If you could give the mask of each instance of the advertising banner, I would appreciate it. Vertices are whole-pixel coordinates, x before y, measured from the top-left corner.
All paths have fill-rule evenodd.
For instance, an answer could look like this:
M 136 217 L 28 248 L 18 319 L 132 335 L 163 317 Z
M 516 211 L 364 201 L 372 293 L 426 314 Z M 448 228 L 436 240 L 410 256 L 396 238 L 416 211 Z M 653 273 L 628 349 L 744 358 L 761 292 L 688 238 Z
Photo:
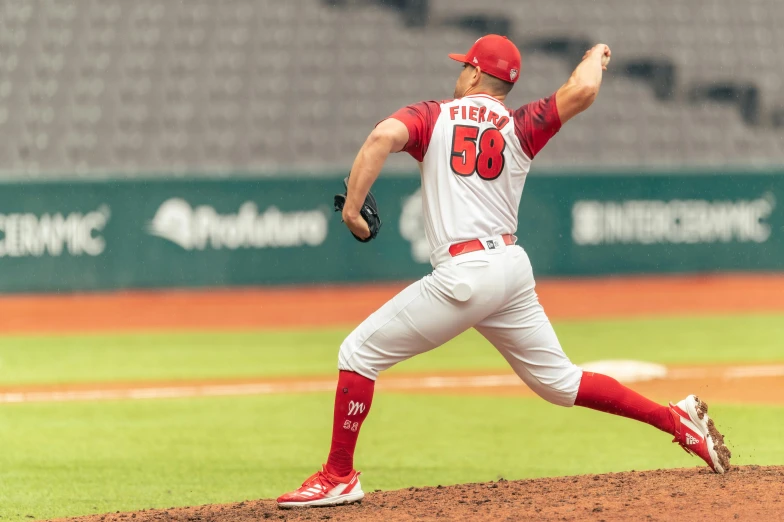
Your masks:
M 332 196 L 343 188 L 341 178 L 305 178 L 141 180 L 0 184 L 0 292 L 54 292 L 128 288 L 335 283 L 417 279 L 429 271 L 429 247 L 424 235 L 418 176 L 381 178 L 374 187 L 384 224 L 376 241 L 364 245 L 354 240 L 332 209 Z M 784 174 L 675 174 L 640 175 L 530 176 L 524 192 L 517 235 L 533 261 L 536 276 L 603 275 L 621 273 L 691 272 L 784 270 Z

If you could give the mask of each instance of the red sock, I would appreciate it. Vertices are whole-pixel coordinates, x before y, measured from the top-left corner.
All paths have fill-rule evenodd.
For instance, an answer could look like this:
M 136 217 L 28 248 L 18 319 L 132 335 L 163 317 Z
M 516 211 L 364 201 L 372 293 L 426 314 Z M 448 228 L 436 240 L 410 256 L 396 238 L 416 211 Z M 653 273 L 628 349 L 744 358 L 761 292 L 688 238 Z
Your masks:
M 372 401 L 375 381 L 349 371 L 340 371 L 336 393 L 334 412 L 332 443 L 326 466 L 329 473 L 341 477 L 349 475 L 353 469 L 353 457 L 361 426 L 368 414 Z
M 601 374 L 590 372 L 583 372 L 576 400 L 575 405 L 629 418 L 649 424 L 669 434 L 674 434 L 675 428 L 673 420 L 668 407 L 657 404 L 621 384 L 615 379 Z

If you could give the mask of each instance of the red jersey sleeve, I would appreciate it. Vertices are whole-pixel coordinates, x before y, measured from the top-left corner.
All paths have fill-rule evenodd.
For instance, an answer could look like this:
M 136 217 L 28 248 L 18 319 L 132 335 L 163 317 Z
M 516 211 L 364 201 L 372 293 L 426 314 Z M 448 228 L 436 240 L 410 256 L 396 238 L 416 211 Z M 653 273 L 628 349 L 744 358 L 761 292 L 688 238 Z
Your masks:
M 425 101 L 402 108 L 389 117 L 398 120 L 405 124 L 408 130 L 409 138 L 407 143 L 403 150 L 411 155 L 417 161 L 422 162 L 427 151 L 436 122 L 440 114 L 441 108 L 441 103 L 434 101 Z
M 561 122 L 556 105 L 556 97 L 555 93 L 549 97 L 527 104 L 514 111 L 515 134 L 519 140 L 526 155 L 532 159 L 561 128 Z

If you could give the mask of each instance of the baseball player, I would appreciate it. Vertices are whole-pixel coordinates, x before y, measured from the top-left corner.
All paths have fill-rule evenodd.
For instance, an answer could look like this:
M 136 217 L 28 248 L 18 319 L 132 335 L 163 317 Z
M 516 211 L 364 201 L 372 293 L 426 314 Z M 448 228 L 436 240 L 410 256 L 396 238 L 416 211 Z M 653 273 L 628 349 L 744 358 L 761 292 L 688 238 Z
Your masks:
M 360 429 L 371 408 L 375 381 L 380 372 L 399 362 L 437 347 L 474 326 L 504 357 L 517 374 L 537 395 L 554 404 L 569 407 L 576 405 L 641 421 L 670 434 L 686 451 L 701 457 L 716 474 L 728 471 L 731 454 L 706 412 L 708 407 L 693 394 L 670 406 L 659 405 L 605 375 L 583 371 L 567 358 L 537 297 L 531 264 L 525 250 L 516 243 L 517 216 L 523 187 L 533 159 L 565 123 L 589 107 L 596 97 L 612 51 L 602 43 L 588 50 L 566 83 L 552 95 L 512 110 L 503 101 L 521 75 L 521 56 L 515 45 L 505 37 L 490 34 L 477 40 L 467 54 L 449 54 L 450 58 L 465 64 L 456 84 L 453 100 L 421 102 L 401 109 L 377 125 L 361 148 L 351 170 L 342 218 L 357 239 L 371 239 L 370 228 L 359 212 L 389 153 L 406 151 L 418 162 L 421 176 L 425 232 L 431 248 L 433 272 L 403 290 L 356 328 L 340 346 L 332 441 L 326 464 L 299 488 L 276 499 L 280 507 L 337 505 L 361 500 L 364 495 L 352 460 Z

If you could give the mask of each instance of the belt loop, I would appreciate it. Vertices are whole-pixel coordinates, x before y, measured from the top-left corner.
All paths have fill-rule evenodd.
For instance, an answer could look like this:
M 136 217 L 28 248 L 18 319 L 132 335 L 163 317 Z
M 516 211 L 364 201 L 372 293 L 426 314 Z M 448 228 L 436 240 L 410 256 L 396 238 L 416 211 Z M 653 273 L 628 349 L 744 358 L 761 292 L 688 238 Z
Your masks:
M 453 258 L 449 252 L 450 245 L 446 244 L 436 248 L 431 253 L 430 259 L 431 265 L 434 268 L 443 263 Z

